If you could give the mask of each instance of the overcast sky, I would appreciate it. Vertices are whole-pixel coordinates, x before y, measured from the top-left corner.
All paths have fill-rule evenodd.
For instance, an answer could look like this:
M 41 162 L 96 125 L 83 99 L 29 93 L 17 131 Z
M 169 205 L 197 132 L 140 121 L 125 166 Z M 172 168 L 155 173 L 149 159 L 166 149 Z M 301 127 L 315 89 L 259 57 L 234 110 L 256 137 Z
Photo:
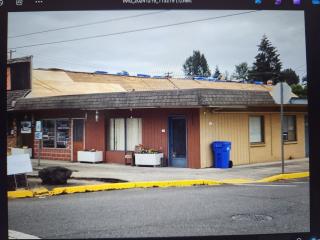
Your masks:
M 126 69 L 132 76 L 138 73 L 154 75 L 162 75 L 166 72 L 173 72 L 173 76 L 183 76 L 182 65 L 194 50 L 199 50 L 206 56 L 211 72 L 217 64 L 222 72 L 228 71 L 231 75 L 234 71 L 234 66 L 242 62 L 247 62 L 251 66 L 257 53 L 257 47 L 264 33 L 278 50 L 284 68 L 292 68 L 302 77 L 306 72 L 304 13 L 300 11 L 259 11 L 253 13 L 180 25 L 176 26 L 91 39 L 17 49 L 13 56 L 18 57 L 28 55 L 34 55 L 34 68 L 59 68 L 71 70 L 92 72 L 98 70 L 116 73 Z M 245 11 L 227 11 L 199 10 L 195 11 L 177 10 L 164 11 L 154 10 L 137 11 L 127 10 L 123 11 L 53 12 L 9 13 L 9 37 L 35 32 L 111 19 L 150 13 L 154 14 L 102 23 L 93 25 L 55 31 L 15 38 L 9 38 L 8 44 L 10 48 L 27 45 L 107 34 L 176 23 L 239 13 Z

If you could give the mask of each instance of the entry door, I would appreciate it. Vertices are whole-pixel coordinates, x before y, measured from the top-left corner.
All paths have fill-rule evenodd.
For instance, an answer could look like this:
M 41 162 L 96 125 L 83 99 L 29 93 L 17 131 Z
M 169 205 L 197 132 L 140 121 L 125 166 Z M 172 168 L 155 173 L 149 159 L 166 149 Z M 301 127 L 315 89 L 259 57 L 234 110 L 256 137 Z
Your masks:
M 81 151 L 84 150 L 84 120 L 82 119 L 74 119 L 73 122 L 73 161 L 77 161 L 77 151 Z
M 187 154 L 186 133 L 186 119 L 183 117 L 170 117 L 169 120 L 169 166 L 178 167 L 187 167 L 186 152 Z
M 309 132 L 308 121 L 308 117 L 309 116 L 305 115 L 305 149 L 306 157 L 309 157 Z

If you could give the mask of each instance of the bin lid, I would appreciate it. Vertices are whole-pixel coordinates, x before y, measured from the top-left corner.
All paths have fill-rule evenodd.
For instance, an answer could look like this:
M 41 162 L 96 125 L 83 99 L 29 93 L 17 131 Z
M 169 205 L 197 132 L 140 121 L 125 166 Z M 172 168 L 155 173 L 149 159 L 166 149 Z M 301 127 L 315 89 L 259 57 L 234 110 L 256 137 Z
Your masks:
M 215 141 L 211 143 L 213 144 L 211 145 L 231 145 L 231 142 L 229 141 Z

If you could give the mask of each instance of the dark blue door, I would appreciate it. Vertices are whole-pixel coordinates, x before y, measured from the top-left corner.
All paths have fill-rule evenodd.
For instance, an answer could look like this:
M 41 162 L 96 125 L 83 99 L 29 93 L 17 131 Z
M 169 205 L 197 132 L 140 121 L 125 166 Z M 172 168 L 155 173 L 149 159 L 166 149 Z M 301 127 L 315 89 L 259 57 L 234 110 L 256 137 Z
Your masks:
M 186 136 L 186 119 L 183 117 L 170 117 L 169 120 L 169 166 L 178 167 L 187 167 L 186 155 L 187 151 Z

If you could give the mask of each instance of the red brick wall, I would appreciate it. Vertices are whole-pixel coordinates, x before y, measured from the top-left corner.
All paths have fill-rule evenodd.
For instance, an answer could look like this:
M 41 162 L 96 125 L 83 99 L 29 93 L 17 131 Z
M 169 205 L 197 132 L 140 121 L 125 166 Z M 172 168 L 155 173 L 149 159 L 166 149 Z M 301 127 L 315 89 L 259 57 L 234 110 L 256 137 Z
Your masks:
M 70 141 L 69 141 L 67 146 L 68 147 L 64 149 L 62 148 L 43 148 L 41 149 L 41 153 L 40 155 L 41 159 L 52 160 L 63 160 L 70 161 L 71 159 L 71 148 Z M 37 159 L 38 157 L 39 140 L 34 140 L 34 158 Z
M 84 136 L 85 145 L 84 143 L 86 149 L 94 149 L 99 150 L 105 152 L 105 121 L 103 112 L 99 111 L 99 120 L 97 123 L 95 120 L 95 111 L 88 111 L 88 117 L 85 123 L 85 138 Z M 41 159 L 56 160 L 66 160 L 71 161 L 72 150 L 71 133 L 71 122 L 70 125 L 69 137 L 70 141 L 69 141 L 66 149 L 58 148 L 42 148 L 41 155 Z M 35 114 L 36 116 L 36 120 L 45 118 L 49 118 L 53 119 L 58 118 L 70 118 L 85 117 L 85 111 L 73 111 L 75 110 L 68 111 L 64 111 L 58 110 L 56 111 L 41 111 Z M 38 140 L 34 140 L 34 158 L 38 158 L 38 147 L 39 143 Z
M 71 148 L 72 150 L 71 141 L 71 121 L 69 124 L 70 128 L 69 131 L 69 140 L 67 143 L 67 147 L 65 148 L 42 148 L 41 151 L 40 155 L 41 159 L 52 160 L 60 160 L 71 161 Z M 35 140 L 34 138 L 33 155 L 33 156 L 36 160 L 38 158 L 39 148 L 39 140 Z M 56 117 L 59 118 L 59 116 L 57 113 Z

